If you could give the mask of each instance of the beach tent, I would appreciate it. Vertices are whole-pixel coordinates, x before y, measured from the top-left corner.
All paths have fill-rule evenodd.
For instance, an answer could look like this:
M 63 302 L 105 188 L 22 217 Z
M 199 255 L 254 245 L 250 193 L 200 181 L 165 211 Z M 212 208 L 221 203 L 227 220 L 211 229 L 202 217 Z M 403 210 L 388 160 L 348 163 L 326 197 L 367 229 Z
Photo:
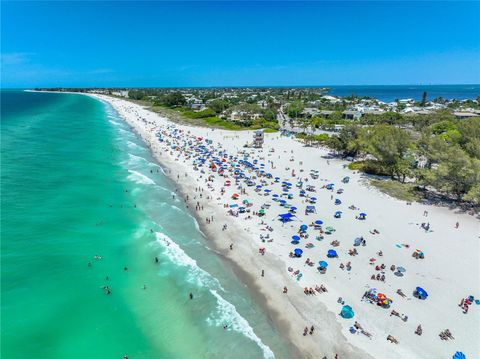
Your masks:
M 422 299 L 426 299 L 428 297 L 428 293 L 422 288 L 420 287 L 416 287 L 415 293 L 417 297 L 417 298 Z
M 326 268 L 328 267 L 328 263 L 324 261 L 320 261 L 319 263 L 319 267 L 322 268 Z
M 294 255 L 297 257 L 301 257 L 303 253 L 303 250 L 299 248 L 295 248 L 297 249 L 294 249 Z
M 338 255 L 336 251 L 332 249 L 330 249 L 329 251 L 328 249 L 327 256 L 327 257 L 332 258 L 337 257 Z
M 343 305 L 340 315 L 345 319 L 350 319 L 354 317 L 354 313 L 352 308 L 350 306 L 346 305 L 344 307 Z

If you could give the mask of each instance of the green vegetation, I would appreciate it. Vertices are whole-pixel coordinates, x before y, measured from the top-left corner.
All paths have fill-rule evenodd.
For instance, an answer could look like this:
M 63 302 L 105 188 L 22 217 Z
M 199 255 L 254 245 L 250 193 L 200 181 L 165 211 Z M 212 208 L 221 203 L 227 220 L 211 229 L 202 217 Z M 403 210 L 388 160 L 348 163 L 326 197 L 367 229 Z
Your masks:
M 423 198 L 421 194 L 417 189 L 416 185 L 408 183 L 401 183 L 397 181 L 387 180 L 381 180 L 371 179 L 370 184 L 374 186 L 383 192 L 395 198 L 410 202 L 419 201 Z
M 349 164 L 350 169 L 357 170 L 372 174 L 389 176 L 393 180 L 382 186 L 377 183 L 378 187 L 386 188 L 393 193 L 400 193 L 399 188 L 403 185 L 406 192 L 411 193 L 413 187 L 420 187 L 433 189 L 447 197 L 460 201 L 468 201 L 474 204 L 480 204 L 480 118 L 475 118 L 464 120 L 447 120 L 441 114 L 437 120 L 418 122 L 419 131 L 406 130 L 397 126 L 386 124 L 379 124 L 363 127 L 352 125 L 345 126 L 339 133 L 325 140 L 324 143 L 345 156 L 363 159 Z M 408 177 L 413 183 L 404 184 Z

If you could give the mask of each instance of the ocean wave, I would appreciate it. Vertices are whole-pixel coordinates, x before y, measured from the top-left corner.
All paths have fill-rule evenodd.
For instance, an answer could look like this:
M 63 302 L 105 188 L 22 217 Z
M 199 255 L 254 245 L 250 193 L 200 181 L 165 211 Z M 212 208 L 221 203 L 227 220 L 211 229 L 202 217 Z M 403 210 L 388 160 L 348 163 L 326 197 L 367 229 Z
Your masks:
M 195 260 L 186 254 L 181 247 L 165 234 L 161 232 L 155 232 L 157 242 L 162 248 L 165 255 L 176 265 L 187 269 L 187 281 L 200 287 L 217 288 L 224 290 L 221 286 L 217 279 L 212 276 L 207 272 L 200 268 Z
M 140 184 L 144 184 L 155 185 L 155 182 L 149 177 L 137 171 L 132 170 L 128 170 L 128 172 L 131 174 L 126 178 L 136 183 Z
M 147 166 L 152 167 L 161 168 L 159 165 L 153 162 L 152 162 L 141 156 L 136 155 L 131 153 L 128 153 L 129 159 L 129 164 L 134 165 L 146 164 Z M 163 168 L 162 171 L 163 173 Z
M 116 126 L 122 126 L 122 124 L 116 121 L 110 120 L 108 120 L 110 123 Z
M 240 333 L 254 342 L 262 349 L 264 358 L 267 359 L 273 359 L 275 357 L 271 349 L 266 345 L 262 341 L 254 332 L 248 321 L 239 314 L 236 309 L 235 306 L 226 300 L 215 290 L 211 288 L 210 293 L 215 296 L 217 300 L 217 306 L 215 314 L 207 318 L 207 323 L 211 325 L 220 326 L 228 325 L 228 330 L 233 330 Z
M 131 148 L 139 148 L 143 149 L 142 147 L 137 144 L 135 144 L 135 143 L 131 141 L 127 141 L 127 146 Z

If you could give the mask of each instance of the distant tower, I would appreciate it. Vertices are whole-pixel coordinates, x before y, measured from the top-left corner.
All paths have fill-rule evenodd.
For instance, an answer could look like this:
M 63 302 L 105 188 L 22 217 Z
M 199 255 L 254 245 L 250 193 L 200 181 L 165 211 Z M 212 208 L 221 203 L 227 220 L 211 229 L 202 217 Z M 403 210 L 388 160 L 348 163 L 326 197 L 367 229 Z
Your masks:
M 255 132 L 254 130 L 253 143 L 253 147 L 256 148 L 261 148 L 263 147 L 264 139 L 264 134 L 263 130 L 256 130 Z

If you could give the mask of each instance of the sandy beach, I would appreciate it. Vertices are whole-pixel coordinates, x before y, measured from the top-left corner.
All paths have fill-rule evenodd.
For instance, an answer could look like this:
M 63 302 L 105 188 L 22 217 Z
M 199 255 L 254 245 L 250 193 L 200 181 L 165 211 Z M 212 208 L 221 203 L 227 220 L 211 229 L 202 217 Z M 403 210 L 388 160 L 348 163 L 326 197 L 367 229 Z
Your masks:
M 238 276 L 249 288 L 281 334 L 291 342 L 302 358 L 369 358 L 451 358 L 457 350 L 471 358 L 480 357 L 480 302 L 464 305 L 470 295 L 480 300 L 480 221 L 474 215 L 431 205 L 411 204 L 391 198 L 368 186 L 364 175 L 350 171 L 345 166 L 347 162 L 329 157 L 326 149 L 306 147 L 300 142 L 277 133 L 266 134 L 263 149 L 243 148 L 254 137 L 251 131 L 230 131 L 179 125 L 128 101 L 101 95 L 93 95 L 98 99 L 109 102 L 146 143 L 167 174 L 178 187 L 178 193 L 187 203 L 209 241 L 213 250 L 230 262 Z M 355 314 L 352 318 L 344 318 L 339 314 L 349 305 Z M 292 213 L 292 220 L 281 222 L 278 215 Z M 292 235 L 301 237 L 298 244 L 292 244 Z M 416 298 L 424 293 L 417 286 L 429 293 L 425 299 Z M 291 255 L 295 249 L 303 250 L 301 256 Z M 319 270 L 321 260 L 328 264 L 325 270 Z M 337 255 L 327 257 L 328 250 L 334 250 Z M 366 220 L 358 219 L 360 213 L 366 213 Z M 306 213 L 307 206 L 313 206 L 312 213 Z M 338 211 L 342 212 L 339 219 L 333 215 Z M 241 172 L 245 178 L 235 178 Z M 348 183 L 341 182 L 348 175 Z M 319 220 L 324 223 L 312 225 Z

